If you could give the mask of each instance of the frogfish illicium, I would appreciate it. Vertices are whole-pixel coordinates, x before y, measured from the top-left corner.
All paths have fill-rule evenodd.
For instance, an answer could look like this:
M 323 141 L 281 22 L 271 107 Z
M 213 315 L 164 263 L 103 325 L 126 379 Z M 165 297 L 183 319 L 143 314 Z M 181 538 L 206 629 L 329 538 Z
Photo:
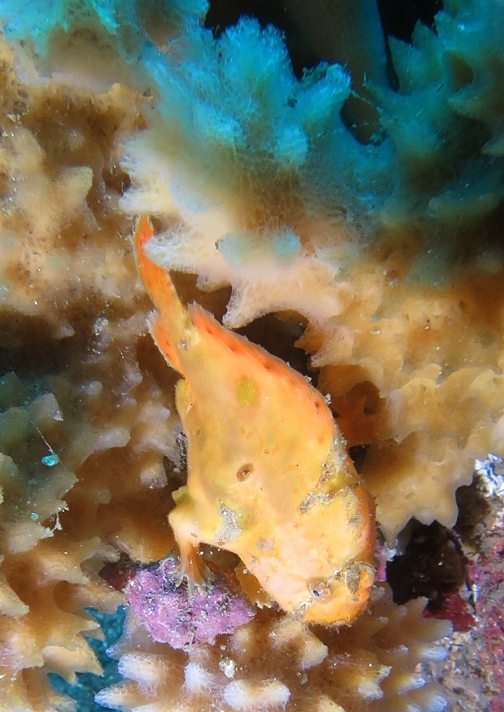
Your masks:
M 154 232 L 146 216 L 139 219 L 135 239 L 137 261 L 140 275 L 157 309 L 150 315 L 150 332 L 169 365 L 182 375 L 176 386 L 176 404 L 188 442 L 188 483 L 174 493 L 176 506 L 168 517 L 180 550 L 180 573 L 192 584 L 203 584 L 205 570 L 197 550 L 201 542 L 234 552 L 278 606 L 302 620 L 329 625 L 348 623 L 366 606 L 374 578 L 375 523 L 373 502 L 361 484 L 342 437 L 324 397 L 305 378 L 276 357 L 220 325 L 214 317 L 194 302 L 187 309 L 182 303 L 168 274 L 148 258 L 143 247 Z

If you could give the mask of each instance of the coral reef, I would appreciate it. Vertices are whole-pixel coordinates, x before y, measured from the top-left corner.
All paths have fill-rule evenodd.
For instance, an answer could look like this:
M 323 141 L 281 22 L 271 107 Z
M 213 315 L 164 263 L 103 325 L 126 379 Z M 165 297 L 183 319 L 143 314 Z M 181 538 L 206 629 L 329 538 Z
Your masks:
M 421 662 L 444 655 L 436 641 L 451 630 L 447 621 L 424 620 L 421 613 L 425 600 L 419 599 L 404 606 L 393 604 L 388 586 L 382 584 L 375 590 L 370 607 L 352 627 L 335 630 L 320 628 L 310 629 L 307 625 L 266 609 L 258 613 L 256 619 L 241 627 L 233 635 L 220 636 L 216 646 L 193 646 L 189 652 L 174 651 L 153 642 L 138 619 L 130 614 L 123 637 L 110 652 L 114 656 L 120 656 L 119 669 L 127 681 L 98 694 L 98 702 L 114 709 L 132 710 L 145 703 L 154 711 L 197 709 L 203 712 L 213 709 L 236 710 L 296 709 L 341 712 L 407 710 L 415 708 L 434 711 L 444 709 L 441 689 L 435 684 L 425 685 L 417 666 Z
M 66 371 L 64 375 L 48 376 L 29 387 L 11 374 L 2 379 L 2 401 L 16 402 L 1 415 L 2 497 L 0 512 L 2 527 L 1 601 L 0 636 L 2 644 L 2 694 L 9 710 L 45 709 L 45 705 L 60 706 L 44 680 L 48 672 L 56 672 L 73 681 L 79 671 L 100 672 L 100 667 L 81 633 L 99 634 L 98 625 L 84 610 L 88 605 L 111 613 L 124 598 L 97 575 L 104 562 L 117 560 L 121 551 L 140 561 L 158 559 L 173 543 L 165 523 L 169 500 L 158 495 L 166 480 L 162 456 L 177 454 L 167 404 L 155 383 L 144 380 L 137 362 L 127 352 L 144 323 L 133 319 L 133 323 L 108 325 L 100 334 L 106 354 L 101 354 L 97 342 L 88 362 L 79 364 L 78 372 Z M 115 384 L 106 376 L 110 368 L 109 358 L 124 365 L 116 370 Z M 157 429 L 146 425 L 157 419 Z
M 101 672 L 86 637 L 101 635 L 88 607 L 111 612 L 125 599 L 120 565 L 125 559 L 153 567 L 175 547 L 167 518 L 173 507 L 171 494 L 185 484 L 184 442 L 175 408 L 175 380 L 147 334 L 146 319 L 151 306 L 136 272 L 130 239 L 133 215 L 149 213 L 158 234 L 148 245 L 147 257 L 170 270 L 183 302 L 195 299 L 230 327 L 251 335 L 254 321 L 267 314 L 273 353 L 294 341 L 309 354 L 316 387 L 331 398 L 331 408 L 364 482 L 377 501 L 377 518 L 390 547 L 410 519 L 452 527 L 457 517 L 456 489 L 471 482 L 475 458 L 504 457 L 503 321 L 504 311 L 502 220 L 504 189 L 502 0 L 446 0 L 430 27 L 417 23 L 410 42 L 380 36 L 375 3 L 362 0 L 369 13 L 351 26 L 352 47 L 346 47 L 341 32 L 327 61 L 295 75 L 282 33 L 248 16 L 227 27 L 210 26 L 205 0 L 41 2 L 0 1 L 3 36 L 0 45 L 0 414 L 0 708 L 17 712 L 71 709 L 71 702 L 53 690 L 46 676 L 54 671 L 72 682 L 81 671 Z M 216 698 L 223 709 L 442 710 L 445 694 L 418 667 L 430 656 L 441 656 L 436 641 L 449 631 L 446 622 L 422 617 L 423 600 L 394 604 L 386 585 L 375 588 L 370 606 L 351 627 L 328 631 L 285 616 L 238 574 L 239 583 L 260 606 L 249 623 L 185 651 L 154 641 L 131 609 L 123 638 L 113 651 L 126 682 L 99 693 L 98 702 L 119 709 L 209 709 Z M 460 695 L 448 669 L 472 650 L 476 656 L 470 677 L 476 701 L 489 700 L 498 688 L 482 688 L 475 672 L 478 660 L 502 653 L 494 627 L 502 573 L 496 563 L 503 524 L 494 510 L 489 539 L 470 572 L 470 590 L 481 593 L 470 612 L 480 624 L 473 628 L 454 592 L 443 613 L 460 621 L 443 674 L 445 686 Z M 321 34 L 306 26 L 315 54 L 324 55 Z M 221 564 L 226 576 L 239 562 L 226 559 Z M 500 489 L 486 495 L 500 502 Z
M 128 241 L 123 239 L 130 225 L 113 207 L 125 179 L 114 160 L 116 133 L 134 128 L 138 106 L 131 91 L 117 86 L 102 94 L 41 78 L 21 49 L 23 83 L 14 71 L 12 50 L 2 43 L 2 211 L 0 221 L 2 293 L 0 312 L 2 338 L 1 423 L 1 595 L 2 703 L 10 710 L 62 708 L 66 705 L 47 682 L 47 672 L 56 672 L 73 681 L 77 672 L 102 670 L 82 634 L 100 635 L 99 625 L 84 609 L 89 606 L 111 613 L 124 598 L 97 575 L 104 562 L 116 560 L 122 550 L 138 560 L 150 561 L 164 554 L 173 541 L 164 523 L 170 502 L 159 498 L 158 489 L 167 483 L 163 459 L 167 454 L 177 461 L 177 419 L 171 418 L 170 376 L 143 373 L 141 363 L 150 351 L 144 337 L 147 302 L 143 304 Z
M 20 402 L 2 413 L 0 422 L 1 476 L 1 502 L 0 517 L 2 533 L 1 581 L 0 586 L 1 614 L 0 628 L 2 676 L 3 680 L 2 699 L 6 709 L 19 710 L 30 709 L 46 697 L 49 703 L 57 704 L 58 700 L 45 679 L 46 671 L 55 671 L 74 681 L 76 671 L 100 672 L 97 660 L 81 634 L 96 634 L 99 624 L 83 611 L 90 600 L 98 602 L 103 610 L 113 611 L 121 600 L 121 596 L 105 585 L 96 572 L 96 562 L 117 559 L 117 552 L 97 535 L 76 540 L 62 527 L 60 516 L 69 507 L 62 498 L 77 481 L 73 471 L 77 462 L 86 456 L 92 441 L 81 422 L 68 416 L 65 388 L 52 388 L 58 393 L 58 401 L 52 392 L 37 396 L 11 373 L 3 378 L 0 388 L 3 400 Z

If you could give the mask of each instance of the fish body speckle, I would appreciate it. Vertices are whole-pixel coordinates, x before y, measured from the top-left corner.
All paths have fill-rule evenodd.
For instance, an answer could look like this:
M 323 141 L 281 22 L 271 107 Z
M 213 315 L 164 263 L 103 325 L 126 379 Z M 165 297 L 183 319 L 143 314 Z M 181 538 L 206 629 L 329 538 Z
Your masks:
M 198 555 L 199 543 L 207 543 L 234 552 L 279 606 L 304 620 L 324 624 L 350 622 L 366 605 L 374 577 L 373 563 L 375 539 L 374 506 L 362 486 L 346 450 L 346 446 L 323 396 L 284 362 L 221 326 L 212 316 L 196 304 L 184 308 L 168 275 L 146 257 L 143 246 L 153 233 L 147 218 L 140 218 L 136 233 L 136 250 L 139 272 L 157 309 L 150 321 L 151 334 L 170 365 L 183 375 L 176 388 L 176 404 L 187 438 L 188 483 L 174 493 L 176 507 L 168 517 L 180 549 L 181 572 L 191 582 L 201 583 L 203 575 Z

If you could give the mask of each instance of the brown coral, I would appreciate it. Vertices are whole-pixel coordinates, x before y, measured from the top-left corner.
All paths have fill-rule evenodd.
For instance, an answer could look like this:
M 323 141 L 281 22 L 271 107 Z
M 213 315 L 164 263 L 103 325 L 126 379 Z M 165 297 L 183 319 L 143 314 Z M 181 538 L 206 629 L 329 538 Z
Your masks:
M 170 383 L 162 373 L 158 379 L 145 334 L 145 311 L 128 241 L 124 237 L 129 223 L 112 209 L 126 179 L 113 161 L 117 132 L 134 129 L 138 108 L 132 92 L 119 86 L 100 93 L 50 83 L 35 75 L 32 84 L 22 83 L 13 71 L 13 52 L 2 43 L 2 131 L 0 151 L 2 166 L 2 213 L 0 229 L 2 244 L 0 323 L 4 337 L 1 354 L 3 370 L 15 368 L 24 380 L 8 372 L 0 381 L 0 490 L 1 553 L 0 582 L 1 697 L 10 710 L 59 709 L 68 705 L 49 685 L 46 674 L 54 670 L 72 682 L 80 671 L 100 673 L 101 667 L 82 634 L 100 636 L 99 624 L 83 609 L 89 605 L 111 613 L 124 598 L 97 575 L 105 561 L 116 561 L 122 551 L 145 562 L 161 557 L 173 542 L 165 521 L 171 500 L 158 494 L 166 484 L 165 456 L 178 459 L 176 420 L 171 414 Z M 153 362 L 147 375 L 145 362 Z
M 313 364 L 322 368 L 318 387 L 332 394 L 332 405 L 350 445 L 368 445 L 362 473 L 377 502 L 377 517 L 391 541 L 412 516 L 427 524 L 436 519 L 447 526 L 454 526 L 457 514 L 455 489 L 471 481 L 474 458 L 487 450 L 500 451 L 503 446 L 502 420 L 504 405 L 501 370 L 502 354 L 499 336 L 504 328 L 504 296 L 501 273 L 492 274 L 478 261 L 462 270 L 451 269 L 448 284 L 430 286 L 424 282 L 408 284 L 408 268 L 393 242 L 388 259 L 381 263 L 380 268 L 362 265 L 352 285 L 354 297 L 326 332 L 310 328 L 300 343 L 314 353 Z
M 113 209 L 128 180 L 117 164 L 116 143 L 118 136 L 135 129 L 140 103 L 138 94 L 122 85 L 111 86 L 107 91 L 77 90 L 69 85 L 41 78 L 18 47 L 18 65 L 23 61 L 25 83 L 20 80 L 14 70 L 14 53 L 3 40 L 0 46 L 0 82 L 2 89 L 0 152 L 0 232 L 2 263 L 0 267 L 1 297 L 1 323 L 11 345 L 15 347 L 26 339 L 26 328 L 30 323 L 32 332 L 45 340 L 71 337 L 80 327 L 79 318 L 83 311 L 102 317 L 121 301 L 123 313 L 133 312 L 132 299 L 139 295 L 129 288 L 135 274 L 123 260 L 130 247 L 124 239 L 129 224 Z M 88 309 L 81 308 L 87 301 Z
M 122 550 L 138 560 L 155 560 L 173 544 L 166 522 L 170 499 L 158 493 L 167 482 L 162 458 L 169 453 L 175 461 L 177 454 L 168 405 L 153 380 L 144 379 L 134 357 L 126 354 L 140 327 L 135 319 L 125 325 L 106 326 L 101 335 L 107 345 L 106 357 L 96 348 L 87 364 L 80 365 L 80 379 L 70 372 L 41 380 L 31 389 L 12 375 L 2 379 L 1 399 L 21 403 L 6 410 L 0 418 L 0 441 L 3 502 L 0 507 L 3 534 L 0 633 L 3 652 L 3 692 L 11 710 L 44 709 L 55 702 L 44 677 L 51 670 L 75 681 L 75 672 L 85 671 L 99 673 L 102 669 L 81 634 L 100 635 L 98 623 L 82 610 L 89 605 L 111 613 L 124 598 L 97 575 L 104 562 L 117 560 Z M 118 358 L 122 349 L 124 368 L 118 369 L 115 384 L 106 376 L 111 361 Z M 115 339 L 105 338 L 106 331 L 113 330 Z M 34 389 L 42 393 L 32 401 Z

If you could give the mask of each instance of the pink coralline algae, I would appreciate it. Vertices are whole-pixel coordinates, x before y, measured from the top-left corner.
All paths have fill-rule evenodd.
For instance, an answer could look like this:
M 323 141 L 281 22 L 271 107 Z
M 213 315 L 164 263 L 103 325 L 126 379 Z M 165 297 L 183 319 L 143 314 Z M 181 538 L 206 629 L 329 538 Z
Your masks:
M 443 620 L 450 620 L 453 625 L 453 630 L 457 632 L 468 632 L 476 623 L 469 602 L 462 597 L 458 590 L 449 592 L 443 595 L 440 604 L 432 614 L 427 608 L 424 612 L 424 617 L 433 617 Z
M 191 595 L 185 580 L 178 584 L 177 577 L 179 572 L 177 561 L 169 557 L 157 563 L 156 568 L 150 567 L 137 571 L 130 581 L 127 591 L 128 602 L 134 612 L 142 621 L 154 640 L 161 643 L 169 643 L 173 648 L 180 649 L 192 644 L 203 643 L 213 644 L 217 635 L 233 633 L 237 627 L 251 620 L 254 616 L 254 609 L 241 592 L 233 573 L 215 572 L 214 579 L 202 590 L 196 587 Z
M 451 618 L 456 632 L 445 644 L 447 659 L 435 668 L 435 676 L 441 680 L 447 694 L 451 712 L 479 712 L 484 709 L 490 712 L 504 712 L 504 672 L 502 663 L 504 654 L 504 459 L 496 455 L 489 455 L 486 460 L 476 460 L 476 477 L 473 486 L 467 489 L 466 504 L 471 514 L 461 531 L 465 552 L 469 560 L 466 583 L 457 601 L 457 591 L 445 602 L 437 617 Z
M 477 561 L 469 568 L 469 577 L 473 594 L 476 613 L 479 620 L 478 629 L 481 637 L 480 654 L 481 669 L 486 671 L 485 676 L 490 682 L 491 697 L 489 701 L 489 709 L 493 712 L 504 712 L 504 675 L 502 665 L 504 654 L 504 621 L 503 617 L 504 599 L 504 460 L 494 455 L 490 455 L 487 461 L 477 463 L 481 487 L 486 490 L 489 507 L 485 523 L 486 533 Z
M 469 574 L 473 589 L 477 597 L 475 603 L 480 618 L 479 629 L 479 635 L 481 639 L 480 656 L 481 669 L 485 671 L 485 677 L 491 681 L 490 688 L 492 696 L 489 702 L 489 711 L 494 712 L 504 712 L 504 675 L 502 667 L 502 663 L 504 656 L 504 624 L 503 617 L 504 595 L 504 566 L 496 566 L 495 560 L 481 557 L 479 561 L 470 568 Z M 499 550 L 495 552 L 501 561 L 504 551 L 503 531 L 497 543 Z

